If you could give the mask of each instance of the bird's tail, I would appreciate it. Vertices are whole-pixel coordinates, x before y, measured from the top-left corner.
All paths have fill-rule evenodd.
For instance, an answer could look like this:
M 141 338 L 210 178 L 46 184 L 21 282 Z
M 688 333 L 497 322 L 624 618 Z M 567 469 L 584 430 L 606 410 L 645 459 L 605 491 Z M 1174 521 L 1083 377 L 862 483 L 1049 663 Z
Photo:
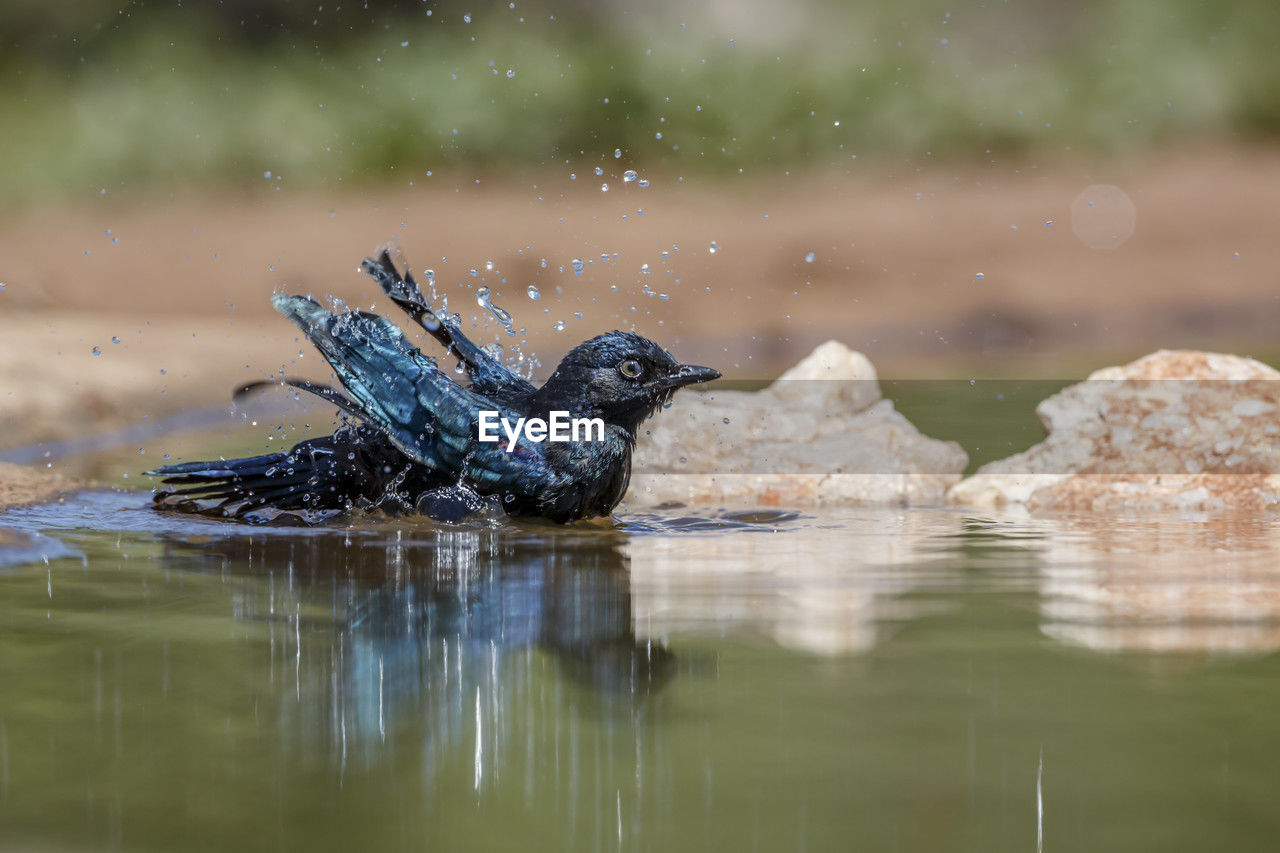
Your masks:
M 164 478 L 153 500 L 161 507 L 189 511 L 240 517 L 264 507 L 280 510 L 310 510 L 341 509 L 340 502 L 344 495 L 337 494 L 332 443 L 322 439 L 302 443 L 289 451 L 233 460 L 201 461 L 164 466 L 146 473 Z

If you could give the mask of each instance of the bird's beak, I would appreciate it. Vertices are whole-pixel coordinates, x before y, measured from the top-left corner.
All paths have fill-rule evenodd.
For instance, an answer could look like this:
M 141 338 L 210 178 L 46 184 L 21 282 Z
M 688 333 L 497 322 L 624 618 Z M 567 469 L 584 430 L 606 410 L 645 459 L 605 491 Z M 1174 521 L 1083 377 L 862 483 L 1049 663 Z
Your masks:
M 692 365 L 681 365 L 666 378 L 666 385 L 671 388 L 680 388 L 685 386 L 714 380 L 720 378 L 722 374 L 717 370 L 707 367 Z

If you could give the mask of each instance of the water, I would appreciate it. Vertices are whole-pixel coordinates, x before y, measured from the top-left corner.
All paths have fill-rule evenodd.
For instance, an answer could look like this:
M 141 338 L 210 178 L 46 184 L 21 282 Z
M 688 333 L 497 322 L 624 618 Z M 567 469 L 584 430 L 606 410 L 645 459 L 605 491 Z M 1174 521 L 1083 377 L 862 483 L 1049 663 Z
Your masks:
M 1074 518 L 1003 523 L 953 510 L 851 510 L 821 513 L 621 512 L 620 522 L 561 527 L 533 522 L 471 527 L 364 518 L 336 530 L 257 527 L 153 514 L 140 493 L 91 493 L 62 504 L 0 514 L 0 846 L 184 848 L 635 850 L 1035 850 L 1117 850 L 1268 849 L 1276 836 L 1280 738 L 1280 538 L 1269 520 Z

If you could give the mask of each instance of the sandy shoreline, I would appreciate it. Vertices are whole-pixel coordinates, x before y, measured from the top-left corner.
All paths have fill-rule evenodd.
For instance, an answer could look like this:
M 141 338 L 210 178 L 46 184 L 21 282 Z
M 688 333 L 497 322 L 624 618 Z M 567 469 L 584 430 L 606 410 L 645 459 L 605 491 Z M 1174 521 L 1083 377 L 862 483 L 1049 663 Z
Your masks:
M 387 308 L 356 269 L 359 258 L 390 237 L 398 240 L 415 268 L 433 267 L 454 311 L 476 313 L 473 287 L 486 283 L 527 334 L 528 348 L 553 363 L 571 344 L 607 328 L 633 325 L 689 361 L 712 364 L 731 377 L 768 379 L 831 337 L 869 355 L 883 376 L 1059 375 L 1064 363 L 1078 364 L 1077 374 L 1164 346 L 1246 351 L 1272 340 L 1280 319 L 1272 272 L 1280 266 L 1271 188 L 1280 182 L 1280 153 L 1221 150 L 1152 156 L 1138 162 L 904 169 L 798 180 L 791 184 L 658 180 L 647 190 L 621 186 L 607 194 L 557 175 L 540 175 L 538 186 L 439 179 L 413 188 L 354 191 L 335 197 L 285 192 L 256 197 L 117 203 L 109 197 L 66 210 L 29 211 L 0 223 L 0 449 L 56 440 L 227 401 L 232 387 L 285 369 L 299 376 L 326 377 L 328 369 L 268 305 L 275 289 L 338 295 L 357 305 Z M 1086 186 L 1119 184 L 1137 208 L 1133 237 L 1113 251 L 1089 248 L 1073 230 L 1072 204 Z M 492 321 L 477 336 L 512 343 Z M 582 276 L 570 268 L 574 257 L 585 261 Z M 540 289 L 537 302 L 525 295 L 529 283 Z
M 85 484 L 71 477 L 37 468 L 0 463 L 0 510 L 21 506 L 49 502 L 84 488 Z

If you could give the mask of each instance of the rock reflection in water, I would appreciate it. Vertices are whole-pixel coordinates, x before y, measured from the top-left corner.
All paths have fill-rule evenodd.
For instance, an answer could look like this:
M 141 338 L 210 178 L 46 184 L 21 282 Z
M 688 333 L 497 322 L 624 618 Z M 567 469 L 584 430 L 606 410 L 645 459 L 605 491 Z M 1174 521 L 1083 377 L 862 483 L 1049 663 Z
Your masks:
M 1151 516 L 1119 522 L 1090 515 L 1041 522 L 1046 528 L 1040 586 L 1041 628 L 1046 635 L 1067 643 L 1107 651 L 1194 652 L 1266 652 L 1280 648 L 1280 537 L 1268 517 L 1230 515 L 1196 519 L 1173 516 Z
M 947 558 L 951 547 L 946 538 L 960 533 L 963 518 L 958 512 L 919 510 L 852 511 L 826 521 L 820 516 L 810 518 L 804 526 L 772 532 L 763 524 L 746 535 L 736 529 L 723 535 L 691 537 L 635 536 L 624 547 L 630 560 L 637 634 L 658 638 L 676 632 L 764 634 L 785 647 L 824 654 L 864 651 L 875 645 L 884 620 L 912 616 L 913 610 L 900 596 L 926 581 L 926 568 Z

